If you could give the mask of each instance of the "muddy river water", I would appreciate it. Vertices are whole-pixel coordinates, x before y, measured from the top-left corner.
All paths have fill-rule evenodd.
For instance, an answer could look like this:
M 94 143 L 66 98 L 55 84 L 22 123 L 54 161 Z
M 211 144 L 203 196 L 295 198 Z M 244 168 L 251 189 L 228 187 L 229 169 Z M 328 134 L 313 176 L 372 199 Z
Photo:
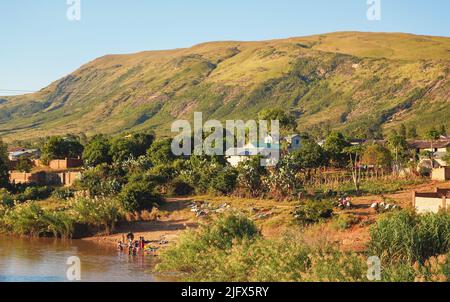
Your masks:
M 93 282 L 97 281 L 114 282 L 131 282 L 135 281 L 144 282 L 150 282 L 161 281 L 161 279 L 151 273 L 156 259 L 151 255 L 141 255 L 133 256 L 117 251 L 112 245 L 101 245 L 92 242 L 80 240 L 67 240 L 36 238 L 22 238 L 0 235 L 0 282 L 12 282 L 16 281 L 35 282 L 65 282 L 70 281 L 66 275 L 69 270 L 69 276 L 77 276 L 78 271 L 82 281 Z M 69 258 L 75 256 L 80 261 L 79 272 L 75 261 L 67 264 Z

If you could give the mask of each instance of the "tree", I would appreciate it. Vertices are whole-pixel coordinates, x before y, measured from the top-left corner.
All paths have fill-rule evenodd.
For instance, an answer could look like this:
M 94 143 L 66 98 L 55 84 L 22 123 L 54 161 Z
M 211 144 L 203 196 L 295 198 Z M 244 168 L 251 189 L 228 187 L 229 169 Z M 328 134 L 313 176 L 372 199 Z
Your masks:
M 9 172 L 8 163 L 9 163 L 7 151 L 7 145 L 0 139 L 0 188 L 7 188 L 9 185 Z
M 448 147 L 447 150 L 446 154 L 443 159 L 444 159 L 444 160 L 450 167 L 450 147 Z
M 260 112 L 259 112 L 258 116 L 259 120 L 265 120 L 269 121 L 274 120 L 278 120 L 281 128 L 292 130 L 296 131 L 295 130 L 297 126 L 295 116 L 279 108 L 275 108 L 271 109 L 265 109 Z
M 312 169 L 321 167 L 326 165 L 326 155 L 324 149 L 318 144 L 313 140 L 309 138 L 303 140 L 300 149 L 294 152 L 293 155 L 296 162 L 297 162 L 301 169 Z
M 24 172 L 28 173 L 32 170 L 33 166 L 31 162 L 28 158 L 20 157 L 17 163 L 16 170 L 21 171 L 19 172 Z
M 362 163 L 368 165 L 373 165 L 377 174 L 378 174 L 378 169 L 386 169 L 391 167 L 392 157 L 391 153 L 389 149 L 381 145 L 373 143 L 367 146 L 364 151 L 362 157 Z
M 407 133 L 407 138 L 412 139 L 417 139 L 418 137 L 417 131 L 415 126 L 410 126 Z
M 396 131 L 393 131 L 388 138 L 388 145 L 391 151 L 394 156 L 394 173 L 398 173 L 400 169 L 400 165 L 406 161 L 409 157 L 409 148 L 405 138 L 397 133 Z
M 147 150 L 151 145 L 153 143 L 154 137 L 152 134 L 139 133 L 135 134 L 122 137 L 118 137 L 111 141 L 111 145 L 110 154 L 112 158 L 113 162 L 119 163 L 127 160 L 131 158 L 136 158 L 140 156 L 145 155 Z
M 84 150 L 83 155 L 83 159 L 86 166 L 90 167 L 94 167 L 101 164 L 105 163 L 107 164 L 111 164 L 112 160 L 110 153 L 111 145 L 109 140 L 106 136 L 102 135 L 96 135 L 89 141 Z
M 210 187 L 214 192 L 215 193 L 219 193 L 225 195 L 229 194 L 233 192 L 236 186 L 238 173 L 237 172 L 235 168 L 227 166 L 218 172 L 211 180 L 211 187 Z
M 363 152 L 363 149 L 361 145 L 357 145 L 355 146 L 351 146 L 344 149 L 344 151 L 349 157 L 349 162 L 351 170 L 353 182 L 354 182 L 356 192 L 358 195 L 360 191 L 361 173 L 361 156 Z
M 333 131 L 326 137 L 325 142 L 323 147 L 327 154 L 327 156 L 330 160 L 332 165 L 339 167 L 344 167 L 347 163 L 347 156 L 343 149 L 350 147 L 350 143 L 346 140 L 342 133 Z
M 249 193 L 252 197 L 256 197 L 265 190 L 262 184 L 262 178 L 267 172 L 266 167 L 260 165 L 261 156 L 255 156 L 248 160 L 244 161 L 239 164 L 237 168 L 238 172 L 238 185 L 244 190 Z
M 434 127 L 432 128 L 426 132 L 426 138 L 430 140 L 430 147 L 431 151 L 430 156 L 432 160 L 434 157 L 434 149 L 433 147 L 434 141 L 438 140 L 440 137 L 440 133 L 441 132 L 437 131 Z
M 160 202 L 160 197 L 156 191 L 154 182 L 146 175 L 135 174 L 130 177 L 129 181 L 122 189 L 119 195 L 119 199 L 122 203 L 122 205 L 126 210 L 131 212 L 135 211 L 139 211 L 147 209 L 152 209 L 154 203 Z
M 174 161 L 176 158 L 171 149 L 171 140 L 169 139 L 161 139 L 152 144 L 150 147 L 147 151 L 147 155 L 152 163 L 153 165 L 168 164 Z
M 53 136 L 48 138 L 44 144 L 42 152 L 42 158 L 44 162 L 47 162 L 54 159 L 76 158 L 82 156 L 83 150 L 84 148 L 79 141 L 74 138 L 65 138 L 58 136 Z

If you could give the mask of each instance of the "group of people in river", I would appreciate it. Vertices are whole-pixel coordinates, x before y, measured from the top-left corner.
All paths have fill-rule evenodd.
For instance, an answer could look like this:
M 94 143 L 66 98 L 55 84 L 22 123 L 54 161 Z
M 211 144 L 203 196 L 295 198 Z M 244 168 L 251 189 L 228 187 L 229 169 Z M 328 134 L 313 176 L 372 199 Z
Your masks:
M 141 251 L 146 251 L 146 246 L 149 242 L 145 240 L 145 238 L 140 236 L 138 240 L 134 240 L 135 236 L 131 231 L 126 235 L 126 241 L 125 241 L 123 236 L 123 239 L 118 242 L 118 250 L 122 252 L 127 250 L 128 248 L 128 254 L 131 256 L 135 256 Z M 147 250 L 151 251 L 151 248 Z

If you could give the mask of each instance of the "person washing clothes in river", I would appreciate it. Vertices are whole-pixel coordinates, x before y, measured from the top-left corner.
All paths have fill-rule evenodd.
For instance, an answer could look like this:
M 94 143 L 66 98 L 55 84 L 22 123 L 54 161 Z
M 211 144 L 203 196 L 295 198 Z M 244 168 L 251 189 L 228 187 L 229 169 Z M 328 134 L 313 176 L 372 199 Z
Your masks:
M 124 245 L 123 241 L 119 241 L 118 244 L 117 248 L 118 248 L 119 251 L 123 251 Z
M 144 237 L 140 237 L 139 242 L 139 248 L 143 250 L 144 250 L 145 246 L 145 241 Z
M 129 242 L 133 242 L 134 240 L 134 235 L 131 230 L 130 231 L 127 235 L 127 239 Z

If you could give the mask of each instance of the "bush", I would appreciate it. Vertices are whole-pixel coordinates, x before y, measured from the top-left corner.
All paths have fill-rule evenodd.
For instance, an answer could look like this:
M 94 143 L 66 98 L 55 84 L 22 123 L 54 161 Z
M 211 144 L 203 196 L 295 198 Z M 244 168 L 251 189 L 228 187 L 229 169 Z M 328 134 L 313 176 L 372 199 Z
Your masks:
M 159 203 L 161 200 L 160 196 L 156 192 L 154 184 L 144 177 L 136 176 L 138 177 L 132 177 L 128 183 L 123 187 L 119 195 L 119 199 L 121 202 L 124 209 L 131 212 L 143 210 L 147 209 L 151 209 L 155 203 Z
M 66 200 L 74 197 L 75 192 L 73 189 L 67 188 L 58 188 L 53 191 L 52 196 L 54 198 L 62 200 Z
M 15 206 L 15 207 L 5 211 L 1 219 L 0 224 L 1 228 L 5 231 L 20 235 L 41 236 L 45 236 L 52 235 L 56 237 L 69 237 L 72 235 L 73 227 L 73 221 L 70 216 L 63 212 L 45 211 L 40 206 L 33 202 L 31 202 Z
M 412 212 L 406 210 L 388 214 L 377 222 L 370 230 L 371 240 L 369 246 L 369 250 L 373 255 L 377 255 L 386 263 L 405 261 L 408 263 L 413 263 L 417 261 L 422 263 L 429 257 L 447 253 L 450 246 L 450 217 L 449 213 L 429 214 L 418 216 Z
M 0 205 L 6 206 L 8 207 L 12 207 L 14 204 L 14 199 L 12 195 L 5 189 L 0 189 Z
M 121 175 L 121 170 L 105 164 L 101 164 L 93 168 L 86 169 L 83 173 L 81 178 L 76 185 L 78 189 L 87 191 L 91 197 L 98 196 L 112 196 L 116 195 L 120 192 L 123 181 Z
M 311 224 L 316 223 L 332 217 L 333 212 L 333 206 L 331 201 L 324 200 L 322 201 L 309 200 L 301 203 L 294 212 L 294 217 L 302 224 Z
M 194 189 L 191 185 L 184 181 L 178 178 L 172 181 L 169 186 L 169 190 L 168 191 L 169 195 L 182 196 L 186 196 L 190 195 L 194 193 Z
M 360 222 L 360 220 L 357 216 L 350 214 L 341 214 L 337 216 L 336 216 L 333 221 L 333 225 L 336 229 L 341 230 L 345 230 L 350 228 Z
M 229 215 L 220 217 L 209 225 L 203 225 L 198 229 L 185 232 L 179 239 L 176 245 L 169 248 L 161 255 L 163 263 L 159 269 L 164 270 L 174 270 L 193 273 L 201 271 L 203 272 L 213 268 L 212 263 L 215 263 L 220 257 L 211 257 L 210 252 L 224 253 L 225 251 L 230 249 L 235 245 L 254 240 L 260 236 L 260 233 L 253 221 L 250 220 L 243 216 L 231 214 Z
M 40 187 L 36 186 L 31 186 L 25 188 L 24 192 L 17 195 L 17 200 L 21 201 L 36 200 L 40 200 L 45 199 L 51 196 L 53 190 L 51 187 L 45 186 Z
M 120 202 L 115 199 L 100 197 L 93 198 L 79 197 L 71 201 L 72 212 L 77 222 L 87 224 L 98 227 L 103 227 L 108 234 L 112 232 L 116 223 L 122 215 L 123 211 Z
M 229 167 L 225 167 L 225 168 L 217 173 L 215 177 L 211 179 L 211 183 L 210 186 L 212 192 L 225 195 L 229 194 L 233 192 L 236 186 L 237 180 L 237 175 L 238 177 L 237 171 L 233 168 Z

